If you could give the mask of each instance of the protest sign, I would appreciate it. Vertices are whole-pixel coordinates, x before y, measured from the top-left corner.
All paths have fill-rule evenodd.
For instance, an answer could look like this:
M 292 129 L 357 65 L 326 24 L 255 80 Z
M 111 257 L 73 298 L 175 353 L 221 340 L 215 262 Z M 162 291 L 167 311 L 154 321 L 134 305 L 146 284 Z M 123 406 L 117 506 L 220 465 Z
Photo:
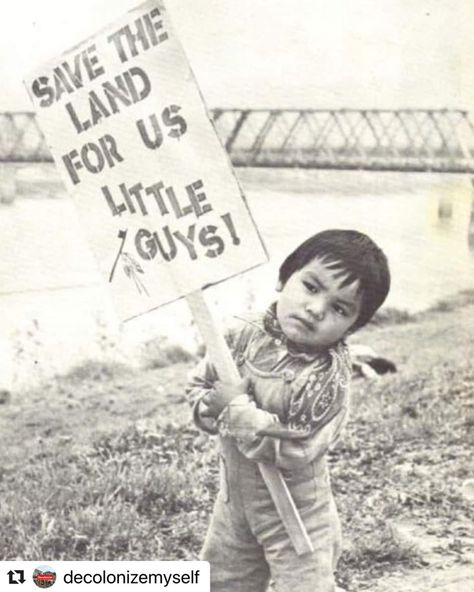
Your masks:
M 220 378 L 232 382 L 240 381 L 239 373 L 199 290 L 264 262 L 266 253 L 224 150 L 208 117 L 196 83 L 161 0 L 150 0 L 96 35 L 35 71 L 26 83 L 53 156 L 75 201 L 103 276 L 108 282 L 121 319 L 131 318 L 185 295 Z M 259 463 L 260 470 L 298 554 L 311 552 L 312 545 L 285 482 L 277 468 Z
M 109 285 L 121 320 L 135 316 L 211 284 L 219 282 L 265 261 L 266 254 L 229 162 L 210 121 L 189 65 L 162 1 L 150 0 L 92 37 L 36 70 L 25 82 L 49 146 L 64 180 L 74 199 L 103 277 Z

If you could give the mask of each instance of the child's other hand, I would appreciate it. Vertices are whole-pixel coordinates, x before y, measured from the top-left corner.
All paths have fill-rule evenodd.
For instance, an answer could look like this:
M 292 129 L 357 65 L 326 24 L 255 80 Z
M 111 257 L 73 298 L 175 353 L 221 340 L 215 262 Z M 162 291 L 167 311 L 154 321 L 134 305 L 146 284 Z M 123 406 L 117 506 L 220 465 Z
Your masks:
M 244 378 L 240 383 L 233 383 L 221 381 L 216 381 L 212 389 L 205 395 L 201 401 L 204 407 L 200 415 L 217 418 L 219 416 L 223 409 L 236 397 L 242 394 L 248 394 L 250 389 L 251 382 L 249 378 Z

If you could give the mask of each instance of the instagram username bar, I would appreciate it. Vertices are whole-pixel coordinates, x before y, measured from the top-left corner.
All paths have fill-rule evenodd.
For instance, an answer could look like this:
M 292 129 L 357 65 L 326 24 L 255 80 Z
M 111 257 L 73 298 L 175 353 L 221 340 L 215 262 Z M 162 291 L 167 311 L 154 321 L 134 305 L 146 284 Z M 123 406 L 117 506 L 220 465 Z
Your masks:
M 210 592 L 208 562 L 198 561 L 79 561 L 34 562 L 30 561 L 1 561 L 0 589 L 18 592 L 36 592 L 40 589 L 53 588 L 52 592 L 62 592 L 66 585 L 71 592 L 91 591 L 95 589 L 106 592 L 114 590 L 122 592 L 129 590 L 139 590 L 139 584 L 145 590 L 176 592 Z

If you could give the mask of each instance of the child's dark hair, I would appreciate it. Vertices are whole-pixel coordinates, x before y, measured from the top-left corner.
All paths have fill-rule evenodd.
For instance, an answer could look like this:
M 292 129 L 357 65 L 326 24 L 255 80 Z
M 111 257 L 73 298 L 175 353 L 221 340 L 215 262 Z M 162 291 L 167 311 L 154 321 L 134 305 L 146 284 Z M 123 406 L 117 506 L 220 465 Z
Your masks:
M 285 260 L 282 264 L 279 271 L 279 280 L 283 286 L 292 274 L 303 267 L 316 257 L 321 259 L 332 269 L 340 270 L 340 275 L 344 276 L 342 287 L 359 280 L 362 297 L 362 304 L 358 319 L 354 324 L 352 331 L 365 325 L 384 301 L 390 288 L 390 275 L 387 258 L 381 249 L 366 235 L 354 230 L 329 229 L 316 234 L 309 238 L 296 248 Z

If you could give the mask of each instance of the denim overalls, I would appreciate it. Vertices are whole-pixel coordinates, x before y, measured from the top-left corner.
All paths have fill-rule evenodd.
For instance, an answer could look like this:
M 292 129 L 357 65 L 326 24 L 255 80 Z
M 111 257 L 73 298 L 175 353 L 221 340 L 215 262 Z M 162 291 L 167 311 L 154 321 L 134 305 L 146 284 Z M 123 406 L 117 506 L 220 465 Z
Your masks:
M 320 360 L 309 360 L 304 356 L 290 356 L 280 339 L 264 330 L 262 325 L 252 323 L 239 338 L 234 349 L 234 356 L 242 377 L 250 377 L 253 387 L 252 397 L 244 394 L 232 400 L 219 419 L 220 487 L 201 557 L 211 563 L 211 592 L 265 592 L 271 577 L 278 592 L 335 592 L 333 572 L 339 555 L 340 543 L 340 526 L 331 490 L 325 452 L 337 437 L 345 417 L 347 405 L 347 382 L 331 381 L 336 395 L 329 403 L 333 408 L 326 421 L 314 433 L 303 434 L 285 424 L 292 399 L 310 385 L 318 384 L 317 369 L 326 377 L 332 368 L 326 364 L 323 369 Z M 297 556 L 259 471 L 257 462 L 269 462 L 279 467 L 287 483 L 314 547 L 314 553 Z M 189 391 L 194 400 L 201 398 L 216 378 L 212 366 L 206 365 L 204 372 L 192 379 Z M 195 406 L 195 419 L 199 426 L 210 431 L 210 426 L 200 415 Z

